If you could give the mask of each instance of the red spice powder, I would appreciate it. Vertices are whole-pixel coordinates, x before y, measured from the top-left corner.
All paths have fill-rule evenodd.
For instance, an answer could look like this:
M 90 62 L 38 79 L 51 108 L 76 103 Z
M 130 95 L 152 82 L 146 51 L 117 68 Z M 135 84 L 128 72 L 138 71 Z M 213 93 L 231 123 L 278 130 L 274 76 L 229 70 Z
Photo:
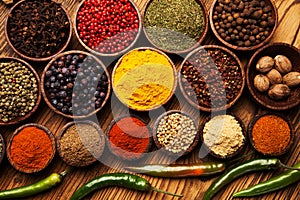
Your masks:
M 27 171 L 43 169 L 47 164 L 53 153 L 53 148 L 51 139 L 45 131 L 36 127 L 32 126 L 33 127 L 26 127 L 23 129 L 16 135 L 13 138 L 10 149 L 10 156 L 12 160 L 16 167 L 23 169 Z
M 267 115 L 258 119 L 254 125 L 252 131 L 252 137 L 254 144 L 254 145 L 258 151 L 264 154 L 281 154 L 289 144 L 291 136 L 290 133 L 290 128 L 287 122 L 281 118 L 277 116 L 273 115 Z
M 127 118 L 123 118 L 113 125 L 109 133 L 109 139 L 111 143 L 111 150 L 117 155 L 125 159 L 136 159 L 141 157 L 147 150 L 149 146 L 150 140 L 150 133 L 146 125 L 140 119 L 129 117 L 125 117 Z

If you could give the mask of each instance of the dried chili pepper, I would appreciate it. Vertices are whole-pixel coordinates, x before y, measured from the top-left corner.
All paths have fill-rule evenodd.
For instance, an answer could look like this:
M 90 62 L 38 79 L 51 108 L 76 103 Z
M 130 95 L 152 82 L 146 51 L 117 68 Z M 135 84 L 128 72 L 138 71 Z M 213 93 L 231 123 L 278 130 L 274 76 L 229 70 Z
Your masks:
M 284 172 L 266 181 L 253 186 L 235 193 L 234 193 L 233 197 L 250 197 L 260 195 L 274 191 L 281 189 L 298 181 L 300 181 L 300 171 L 298 170 L 287 170 Z M 299 168 L 300 170 L 300 162 L 299 162 L 293 166 L 295 168 Z

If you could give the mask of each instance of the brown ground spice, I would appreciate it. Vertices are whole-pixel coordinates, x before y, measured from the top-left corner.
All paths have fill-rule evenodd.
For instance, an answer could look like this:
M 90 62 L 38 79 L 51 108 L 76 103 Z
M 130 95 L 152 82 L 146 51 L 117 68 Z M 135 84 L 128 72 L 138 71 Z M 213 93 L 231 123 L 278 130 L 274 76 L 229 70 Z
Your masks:
M 254 144 L 255 148 L 260 152 L 264 154 L 281 154 L 288 145 L 290 141 L 291 137 L 290 132 L 291 131 L 289 126 L 287 122 L 281 118 L 277 116 L 273 115 L 266 115 L 257 120 L 254 125 L 252 131 L 252 137 Z

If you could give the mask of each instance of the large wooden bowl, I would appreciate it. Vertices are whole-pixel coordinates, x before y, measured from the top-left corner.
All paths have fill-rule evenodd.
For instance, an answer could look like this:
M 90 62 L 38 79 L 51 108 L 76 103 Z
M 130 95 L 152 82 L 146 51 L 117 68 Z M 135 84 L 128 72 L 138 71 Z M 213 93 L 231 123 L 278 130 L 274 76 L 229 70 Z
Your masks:
M 254 53 L 249 62 L 247 66 L 246 73 L 246 79 L 249 90 L 252 96 L 255 100 L 257 102 L 263 106 L 270 109 L 277 110 L 285 110 L 290 109 L 300 104 L 300 86 L 295 87 L 291 89 L 291 95 L 287 99 L 281 100 L 274 100 L 269 97 L 266 93 L 262 93 L 257 90 L 254 86 L 254 77 L 259 73 L 256 69 L 256 64 L 261 56 L 271 56 L 273 59 L 277 55 L 283 55 L 287 56 L 290 60 L 293 66 L 292 71 L 296 71 L 300 72 L 300 50 L 293 46 L 288 44 L 282 43 L 275 43 L 264 46 L 260 49 Z
M 144 26 L 143 30 L 147 39 L 154 47 L 163 51 L 167 53 L 176 54 L 182 54 L 190 51 L 197 47 L 202 43 L 206 36 L 208 32 L 209 24 L 209 14 L 203 1 L 201 0 L 195 0 L 201 7 L 203 11 L 204 17 L 204 30 L 196 41 L 194 45 L 193 45 L 187 49 L 182 50 L 178 51 L 171 51 L 160 47 L 159 44 L 154 43 L 149 35 L 147 31 L 147 27 Z M 143 10 L 142 11 L 142 18 L 144 22 L 146 11 L 149 5 L 153 0 L 147 0 L 146 4 Z M 195 22 L 190 22 L 193 23 Z M 176 12 L 175 10 L 174 12 Z
M 209 17 L 210 25 L 211 28 L 214 34 L 218 40 L 226 46 L 234 50 L 245 51 L 249 51 L 257 49 L 268 43 L 274 34 L 276 29 L 278 25 L 278 11 L 276 7 L 275 2 L 272 0 L 264 0 L 266 3 L 266 5 L 272 6 L 273 14 L 272 18 L 275 20 L 275 23 L 271 32 L 267 38 L 260 43 L 256 45 L 247 47 L 245 46 L 238 46 L 234 44 L 230 43 L 226 41 L 220 36 L 215 27 L 213 18 L 213 14 L 216 6 L 219 0 L 214 0 L 214 1 L 210 9 Z
M 31 57 L 25 54 L 18 50 L 18 48 L 13 45 L 10 39 L 8 32 L 9 32 L 8 27 L 8 22 L 10 15 L 13 11 L 15 9 L 21 4 L 28 0 L 23 0 L 16 3 L 10 10 L 8 15 L 7 13 L 7 16 L 5 20 L 5 29 L 4 27 L 5 32 L 5 36 L 7 41 L 9 45 L 18 55 L 27 60 L 38 62 L 48 61 L 49 60 L 66 49 L 71 40 L 72 32 L 72 24 L 70 16 L 66 9 L 65 10 L 64 6 L 60 5 L 62 9 L 66 15 L 68 19 L 69 25 L 69 30 L 67 39 L 62 47 L 56 51 L 56 52 L 49 56 L 45 57 L 38 58 L 34 57 Z M 50 1 L 57 2 L 53 0 L 52 0 Z
M 40 103 L 42 94 L 41 96 L 40 80 L 39 76 L 35 70 L 31 65 L 24 61 L 20 59 L 12 57 L 0 57 L 0 62 L 8 62 L 12 61 L 20 63 L 25 66 L 31 71 L 35 78 L 37 82 L 38 92 L 38 96 L 35 104 L 31 111 L 26 114 L 26 115 L 19 117 L 7 122 L 2 122 L 4 121 L 0 120 L 0 126 L 12 125 L 17 124 L 29 118 L 37 109 Z
M 59 114 L 65 117 L 75 119 L 80 119 L 89 117 L 95 114 L 102 109 L 108 100 L 110 96 L 111 91 L 110 76 L 105 66 L 104 65 L 98 58 L 91 54 L 83 51 L 75 50 L 71 50 L 73 51 L 69 51 L 61 53 L 55 56 L 47 65 L 44 70 L 42 74 L 41 81 L 41 90 L 45 101 L 50 108 L 51 109 L 58 114 Z M 98 108 L 91 112 L 86 115 L 82 115 L 66 114 L 62 112 L 53 106 L 50 100 L 49 94 L 45 88 L 45 79 L 47 70 L 51 67 L 52 63 L 62 56 L 70 55 L 71 54 L 82 54 L 92 58 L 99 64 L 106 74 L 108 81 L 108 88 L 106 96 L 102 103 L 102 105 Z

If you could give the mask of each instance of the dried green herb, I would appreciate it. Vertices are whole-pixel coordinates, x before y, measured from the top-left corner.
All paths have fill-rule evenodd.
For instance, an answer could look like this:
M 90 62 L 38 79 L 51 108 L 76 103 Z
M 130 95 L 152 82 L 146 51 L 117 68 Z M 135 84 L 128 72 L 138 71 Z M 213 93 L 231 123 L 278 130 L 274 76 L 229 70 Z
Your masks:
M 204 30 L 205 25 L 205 21 L 204 12 L 202 6 L 194 0 L 153 0 L 148 6 L 145 13 L 145 17 L 144 22 L 147 34 L 152 42 L 157 46 L 164 50 L 171 51 L 181 51 L 189 48 L 195 44 L 201 35 Z

